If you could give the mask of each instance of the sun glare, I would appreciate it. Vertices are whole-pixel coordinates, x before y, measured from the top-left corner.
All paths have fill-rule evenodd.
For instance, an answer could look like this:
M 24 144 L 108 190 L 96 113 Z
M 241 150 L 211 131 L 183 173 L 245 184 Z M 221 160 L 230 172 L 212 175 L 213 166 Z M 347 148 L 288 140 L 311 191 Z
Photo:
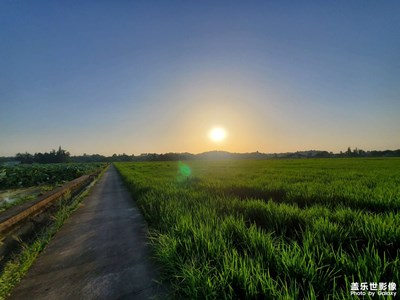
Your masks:
M 210 131 L 209 136 L 209 138 L 214 141 L 217 142 L 219 142 L 225 139 L 226 137 L 226 131 L 222 128 L 214 128 Z

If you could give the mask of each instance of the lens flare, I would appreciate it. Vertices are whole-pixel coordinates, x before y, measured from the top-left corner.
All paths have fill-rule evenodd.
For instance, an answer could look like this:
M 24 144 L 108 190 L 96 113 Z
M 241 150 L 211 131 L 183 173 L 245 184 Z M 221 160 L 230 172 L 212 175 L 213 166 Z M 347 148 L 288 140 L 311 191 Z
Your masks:
M 177 181 L 181 183 L 183 182 L 187 182 L 191 177 L 192 170 L 191 169 L 188 165 L 185 164 L 180 161 L 178 163 L 178 168 Z
M 178 163 L 179 167 L 179 172 L 181 176 L 188 177 L 191 175 L 191 168 L 187 165 L 181 162 Z

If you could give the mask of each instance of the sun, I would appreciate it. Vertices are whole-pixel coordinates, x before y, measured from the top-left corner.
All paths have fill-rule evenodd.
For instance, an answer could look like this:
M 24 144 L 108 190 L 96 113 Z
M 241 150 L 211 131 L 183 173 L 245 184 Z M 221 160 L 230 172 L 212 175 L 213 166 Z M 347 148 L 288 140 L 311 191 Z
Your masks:
M 224 129 L 220 127 L 214 127 L 209 133 L 209 138 L 215 142 L 219 142 L 223 141 L 226 137 L 226 133 L 225 129 Z

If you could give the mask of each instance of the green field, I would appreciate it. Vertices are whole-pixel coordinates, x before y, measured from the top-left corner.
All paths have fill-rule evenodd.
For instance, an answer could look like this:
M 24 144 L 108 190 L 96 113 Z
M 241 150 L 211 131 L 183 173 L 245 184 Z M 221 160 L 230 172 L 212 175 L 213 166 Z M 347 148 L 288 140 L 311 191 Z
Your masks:
M 171 283 L 173 296 L 186 299 L 350 299 L 351 283 L 400 283 L 400 159 L 301 159 L 294 160 L 242 161 L 202 161 L 172 162 L 122 163 L 115 164 L 148 222 L 155 254 L 163 269 L 164 278 Z M 383 299 L 393 299 L 390 295 Z
M 24 164 L 13 166 L 0 166 L 0 190 L 25 187 L 30 187 L 45 184 L 57 184 L 72 180 L 86 174 L 92 173 L 104 167 L 105 163 L 62 163 L 58 164 Z
M 59 164 L 23 164 L 11 166 L 0 166 L 0 213 L 5 210 L 12 207 L 34 199 L 38 196 L 46 192 L 55 188 L 56 186 L 84 175 L 93 173 L 104 168 L 106 164 L 102 163 L 61 163 Z

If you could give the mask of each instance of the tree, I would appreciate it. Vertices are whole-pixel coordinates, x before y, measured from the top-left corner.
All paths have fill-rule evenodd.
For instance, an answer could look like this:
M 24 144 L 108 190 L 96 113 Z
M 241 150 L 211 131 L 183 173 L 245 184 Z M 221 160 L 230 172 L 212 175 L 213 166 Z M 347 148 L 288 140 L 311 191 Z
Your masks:
M 26 164 L 32 164 L 34 161 L 34 156 L 26 152 L 24 153 L 17 153 L 15 157 L 15 159 L 21 163 Z
M 53 150 L 48 153 L 47 152 L 43 153 L 35 153 L 34 155 L 27 153 L 23 153 L 25 154 L 18 153 L 15 157 L 16 160 L 21 162 L 22 163 L 26 164 L 37 163 L 44 163 L 42 164 L 51 163 L 64 163 L 69 161 L 70 157 L 70 153 L 65 150 L 63 150 L 60 145 L 58 151 Z

